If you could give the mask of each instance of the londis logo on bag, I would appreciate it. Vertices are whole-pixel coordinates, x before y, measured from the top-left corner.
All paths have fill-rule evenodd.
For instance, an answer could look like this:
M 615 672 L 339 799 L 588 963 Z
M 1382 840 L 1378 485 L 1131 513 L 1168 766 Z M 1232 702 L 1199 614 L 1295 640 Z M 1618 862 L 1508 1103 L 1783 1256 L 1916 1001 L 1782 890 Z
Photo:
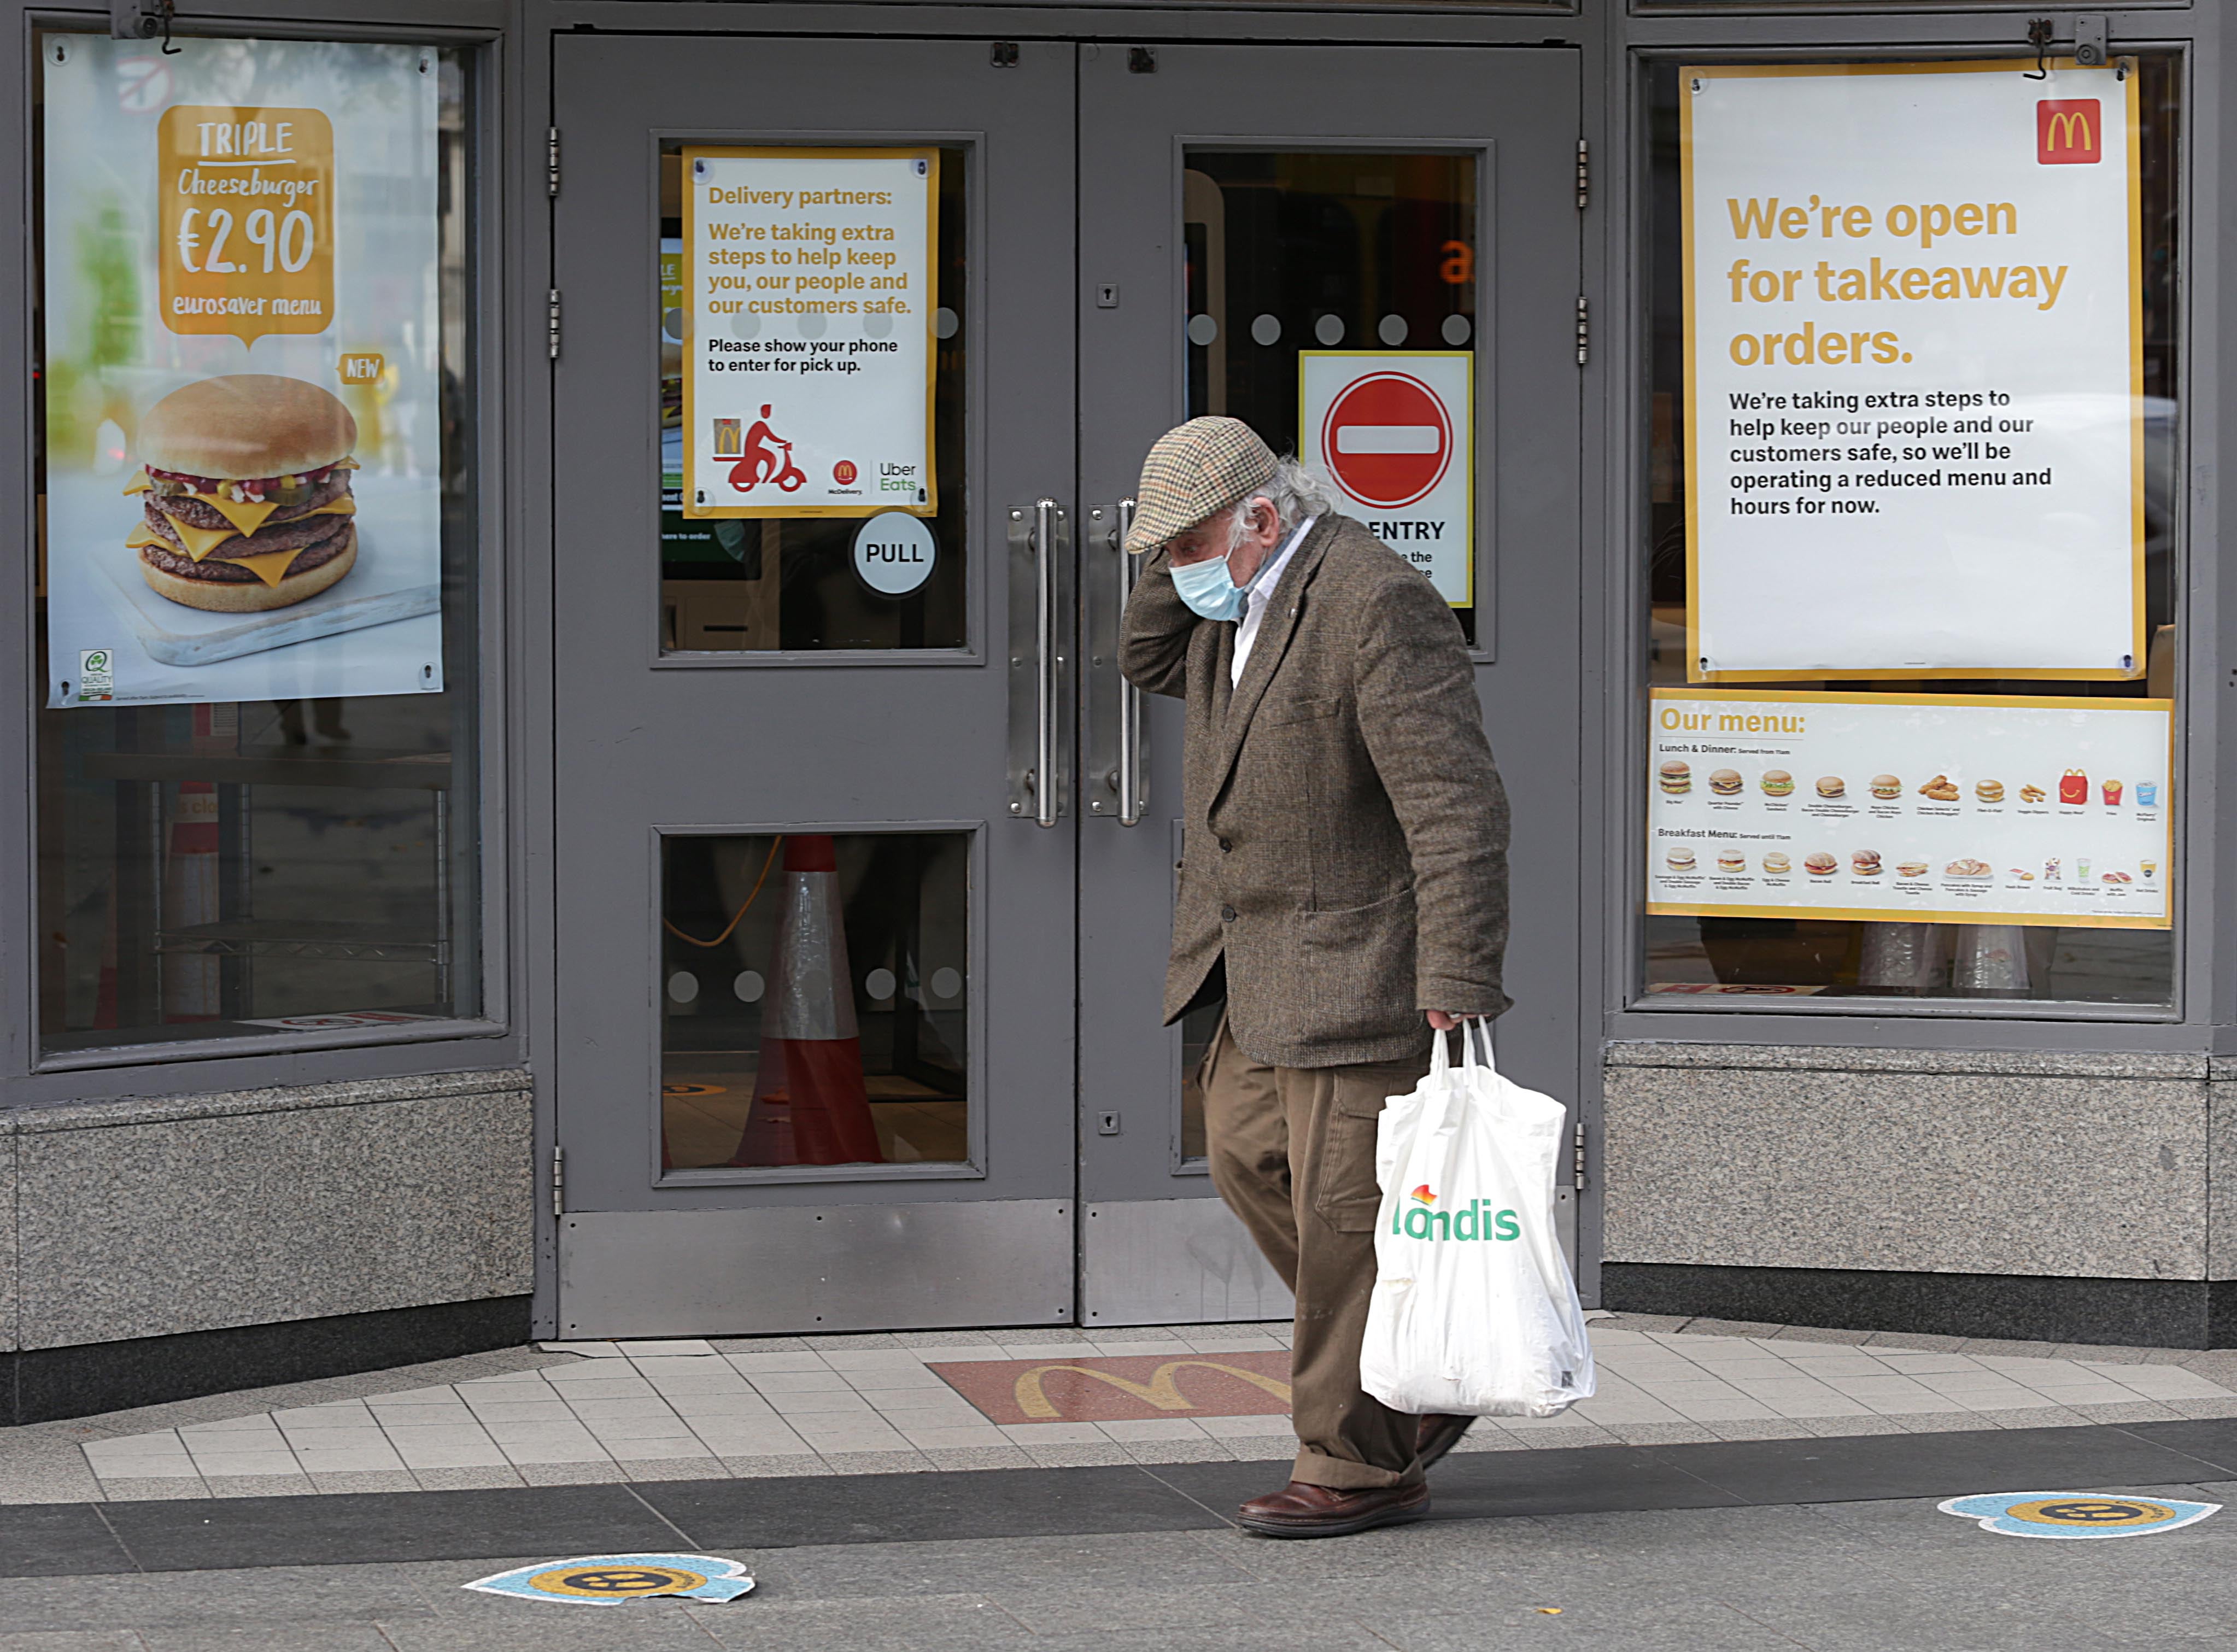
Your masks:
M 1514 1240 L 1521 1235 L 1517 1214 L 1512 1208 L 1495 1211 L 1482 1199 L 1471 1199 L 1465 1208 L 1439 1209 L 1437 1194 L 1425 1183 L 1413 1190 L 1407 1203 L 1394 1216 L 1392 1232 L 1419 1239 L 1468 1241 L 1481 1240 Z

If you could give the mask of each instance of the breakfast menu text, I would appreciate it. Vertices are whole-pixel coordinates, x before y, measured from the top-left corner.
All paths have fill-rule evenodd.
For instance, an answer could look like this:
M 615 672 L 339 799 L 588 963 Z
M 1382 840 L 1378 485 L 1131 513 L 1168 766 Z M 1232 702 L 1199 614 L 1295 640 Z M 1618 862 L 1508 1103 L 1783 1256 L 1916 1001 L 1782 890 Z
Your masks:
M 1656 689 L 1653 696 L 1647 881 L 1649 913 L 2162 928 L 2171 926 L 2171 700 Z

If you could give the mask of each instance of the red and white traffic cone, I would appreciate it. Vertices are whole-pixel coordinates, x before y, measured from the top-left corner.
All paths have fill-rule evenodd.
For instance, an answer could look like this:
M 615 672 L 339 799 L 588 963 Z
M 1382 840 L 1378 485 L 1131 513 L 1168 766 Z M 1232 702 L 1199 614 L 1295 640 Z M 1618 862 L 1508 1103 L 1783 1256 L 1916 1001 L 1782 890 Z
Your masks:
M 867 1096 L 832 838 L 827 835 L 788 836 L 783 852 L 784 889 L 769 974 L 770 996 L 765 1005 L 756 1081 L 748 1121 L 730 1164 L 735 1166 L 883 1162 Z
M 181 781 L 175 795 L 164 869 L 162 922 L 168 931 L 215 922 L 220 915 L 220 827 L 216 787 L 208 781 Z M 163 1019 L 168 1023 L 218 1020 L 220 1014 L 220 961 L 213 955 L 172 953 L 164 957 L 162 974 Z

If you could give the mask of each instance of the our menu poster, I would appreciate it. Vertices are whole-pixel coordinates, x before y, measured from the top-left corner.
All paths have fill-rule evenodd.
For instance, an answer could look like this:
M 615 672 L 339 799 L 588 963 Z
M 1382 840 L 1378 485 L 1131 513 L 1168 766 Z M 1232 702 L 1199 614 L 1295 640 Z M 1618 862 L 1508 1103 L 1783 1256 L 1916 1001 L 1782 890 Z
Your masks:
M 440 608 L 443 393 L 438 186 L 442 59 L 432 49 L 398 44 L 181 37 L 170 48 L 76 32 L 41 36 L 48 705 L 197 704 L 441 691 L 444 686 Z
M 939 507 L 932 446 L 939 152 L 935 149 L 794 149 L 693 147 L 683 149 L 683 514 L 687 517 L 868 517 L 890 510 L 933 516 Z
M 1698 66 L 1679 69 L 1684 241 L 1689 682 L 1809 677 L 2127 679 L 2146 675 L 2143 313 L 2138 77 L 2128 63 L 2095 68 L 2014 58 L 1986 62 Z
M 2173 832 L 2172 700 L 1660 689 L 1653 691 L 1646 911 L 1657 914 L 2146 928 L 2170 928 Z

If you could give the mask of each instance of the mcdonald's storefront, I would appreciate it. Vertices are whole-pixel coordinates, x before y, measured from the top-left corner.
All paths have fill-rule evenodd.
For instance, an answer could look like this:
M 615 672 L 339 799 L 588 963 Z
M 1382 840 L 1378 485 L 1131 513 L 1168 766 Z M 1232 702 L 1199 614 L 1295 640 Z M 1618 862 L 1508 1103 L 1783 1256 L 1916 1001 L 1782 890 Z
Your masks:
M 2219 588 L 2222 87 L 2235 50 L 2218 7 L 2170 0 L 2077 16 L 1970 0 L 1494 0 L 1468 4 L 922 5 L 586 0 L 241 0 L 226 9 L 125 3 L 104 11 L 16 4 L 5 77 L 30 163 L 8 181 L 26 255 L 8 267 L 21 597 L 0 618 L 19 684 L 21 806 L 1 816 L 0 1421 L 30 1421 L 542 1340 L 1268 1320 L 1290 1302 L 1211 1187 L 1195 1074 L 1219 1007 L 1158 1024 L 1181 829 L 1178 711 L 1117 673 L 1132 485 L 1149 439 L 1185 416 L 1228 413 L 1303 460 L 1444 595 L 1465 635 L 1515 821 L 1505 1070 L 1572 1103 L 1575 1147 L 1556 1198 L 1588 1304 L 1780 1324 L 2174 1347 L 2237 1341 L 2237 1250 L 2214 1212 L 2237 1079 L 2237 839 L 2216 827 L 2237 605 Z M 1241 1353 L 1131 1377 L 1130 1404 L 1207 1385 L 1270 1407 L 1270 1376 Z

